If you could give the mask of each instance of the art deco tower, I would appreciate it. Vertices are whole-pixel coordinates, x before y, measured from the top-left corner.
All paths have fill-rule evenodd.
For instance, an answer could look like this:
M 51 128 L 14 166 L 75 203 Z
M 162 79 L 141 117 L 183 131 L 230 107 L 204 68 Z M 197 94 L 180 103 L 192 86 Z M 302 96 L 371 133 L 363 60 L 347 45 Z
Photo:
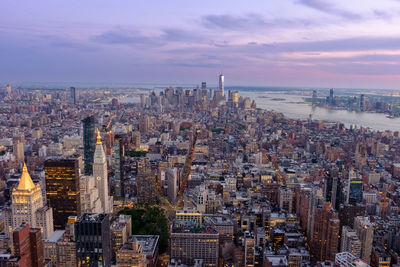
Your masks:
M 93 168 L 93 175 L 96 180 L 96 186 L 98 189 L 102 207 L 104 213 L 110 213 L 112 210 L 112 199 L 110 199 L 108 187 L 108 182 L 107 165 L 106 158 L 101 139 L 100 132 L 97 130 L 96 146 L 94 155 Z

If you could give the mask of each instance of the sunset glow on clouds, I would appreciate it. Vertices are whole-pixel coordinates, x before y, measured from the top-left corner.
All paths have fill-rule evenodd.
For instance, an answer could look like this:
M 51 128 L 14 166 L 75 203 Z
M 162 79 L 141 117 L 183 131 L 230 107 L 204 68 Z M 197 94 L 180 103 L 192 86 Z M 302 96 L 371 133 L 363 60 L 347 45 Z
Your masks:
M 100 0 L 78 1 L 24 1 L 1 1 L 0 6 L 0 83 L 37 81 L 124 82 L 182 83 L 197 84 L 203 80 L 216 85 L 216 75 L 223 69 L 227 85 L 241 85 L 394 88 L 400 90 L 400 0 L 360 0 L 348 1 L 308 0 L 274 1 L 257 0 L 251 1 L 228 0 L 210 1 L 150 1 L 120 0 L 112 1 Z

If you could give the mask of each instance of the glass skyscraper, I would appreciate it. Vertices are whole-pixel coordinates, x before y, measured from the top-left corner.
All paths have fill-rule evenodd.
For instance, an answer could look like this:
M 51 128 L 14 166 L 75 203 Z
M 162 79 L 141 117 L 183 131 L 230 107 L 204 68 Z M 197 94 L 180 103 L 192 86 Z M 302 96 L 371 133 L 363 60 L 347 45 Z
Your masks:
M 83 134 L 84 156 L 84 171 L 86 175 L 92 175 L 93 171 L 93 158 L 95 150 L 96 143 L 95 138 L 95 120 L 94 115 L 91 115 L 82 120 L 83 124 Z

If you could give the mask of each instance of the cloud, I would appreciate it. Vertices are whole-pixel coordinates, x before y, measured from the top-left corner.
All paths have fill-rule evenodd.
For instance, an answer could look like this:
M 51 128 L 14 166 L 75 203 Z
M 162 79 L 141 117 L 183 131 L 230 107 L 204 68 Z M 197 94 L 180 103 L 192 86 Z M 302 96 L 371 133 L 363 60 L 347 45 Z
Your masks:
M 98 35 L 92 36 L 90 39 L 93 41 L 104 44 L 119 44 L 140 45 L 155 45 L 159 44 L 158 38 L 145 36 L 140 33 L 139 31 L 135 30 L 127 30 L 120 28 L 108 31 L 107 31 Z
M 252 13 L 240 16 L 227 14 L 217 15 L 209 15 L 203 16 L 200 20 L 200 24 L 204 27 L 210 29 L 220 29 L 236 31 L 245 30 L 249 29 L 256 30 L 268 28 L 300 27 L 305 27 L 310 26 L 314 24 L 311 20 L 301 19 L 270 19 L 256 13 Z
M 338 8 L 333 5 L 329 2 L 324 0 L 299 0 L 298 3 L 308 7 L 322 12 L 341 17 L 346 19 L 353 20 L 359 20 L 363 18 L 361 15 L 341 9 Z

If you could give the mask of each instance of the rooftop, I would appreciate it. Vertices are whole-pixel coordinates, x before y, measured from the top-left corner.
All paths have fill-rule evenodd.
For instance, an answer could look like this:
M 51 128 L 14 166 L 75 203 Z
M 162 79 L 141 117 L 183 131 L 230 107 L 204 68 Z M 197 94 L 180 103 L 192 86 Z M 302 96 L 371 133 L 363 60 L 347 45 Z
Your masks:
M 152 256 L 155 254 L 159 239 L 159 235 L 133 235 L 131 239 L 132 239 L 133 242 L 135 240 L 142 248 L 143 253 L 147 256 L 148 255 Z

